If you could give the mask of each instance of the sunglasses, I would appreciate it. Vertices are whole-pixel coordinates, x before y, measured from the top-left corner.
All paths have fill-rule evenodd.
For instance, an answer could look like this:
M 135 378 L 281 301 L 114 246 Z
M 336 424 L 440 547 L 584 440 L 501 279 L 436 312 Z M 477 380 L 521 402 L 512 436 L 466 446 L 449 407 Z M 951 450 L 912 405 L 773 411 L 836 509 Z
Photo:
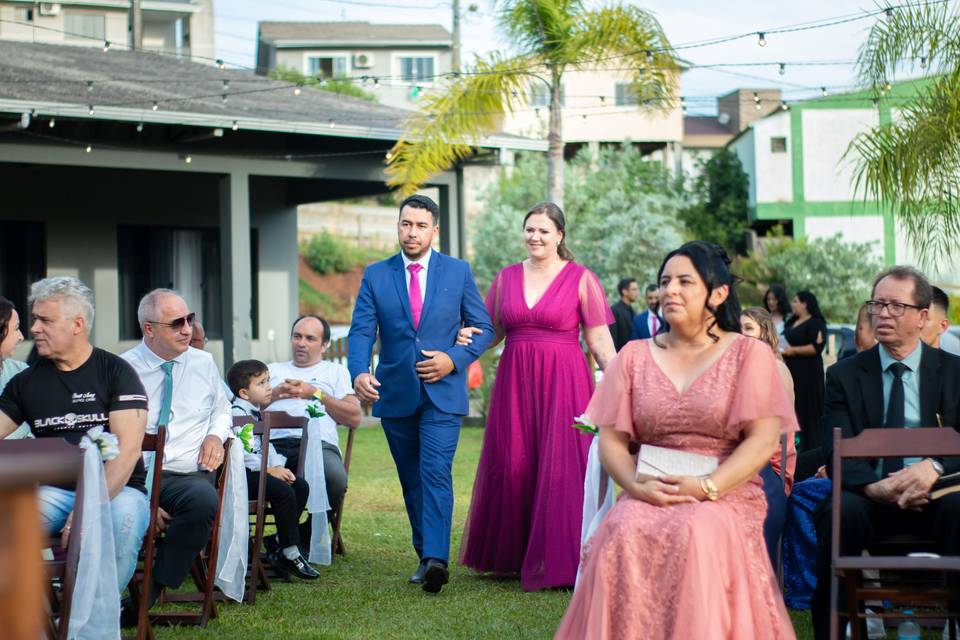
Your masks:
M 151 320 L 146 320 L 152 324 L 166 326 L 176 331 L 180 330 L 186 326 L 192 326 L 196 317 L 196 313 L 190 313 L 183 317 L 176 318 L 169 322 L 163 322 Z

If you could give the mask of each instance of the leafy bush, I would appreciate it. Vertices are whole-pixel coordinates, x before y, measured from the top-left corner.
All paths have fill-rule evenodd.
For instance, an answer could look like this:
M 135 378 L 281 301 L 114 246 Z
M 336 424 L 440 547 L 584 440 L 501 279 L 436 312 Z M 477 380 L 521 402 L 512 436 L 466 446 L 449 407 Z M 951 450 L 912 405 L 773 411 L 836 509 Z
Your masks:
M 357 247 L 350 241 L 323 230 L 305 242 L 301 244 L 300 251 L 309 266 L 318 274 L 347 273 L 381 259 L 391 254 L 392 249 L 361 247 Z
M 723 246 L 731 255 L 744 253 L 746 249 L 746 232 L 749 226 L 748 186 L 749 180 L 737 155 L 728 149 L 721 149 L 701 165 L 699 174 L 692 184 L 693 204 L 681 211 L 681 217 L 690 233 L 691 239 L 707 239 Z
M 795 240 L 781 235 L 766 239 L 764 254 L 753 252 L 738 264 L 739 273 L 746 281 L 741 290 L 745 302 L 757 302 L 771 283 L 784 283 L 790 297 L 800 290 L 808 290 L 816 296 L 827 322 L 842 323 L 854 323 L 859 307 L 869 297 L 872 280 L 884 267 L 877 255 L 875 243 L 845 243 L 839 234 L 829 238 Z
M 335 301 L 328 295 L 315 289 L 303 279 L 299 278 L 299 301 L 302 309 L 328 318 L 335 315 L 336 307 Z
M 595 156 L 584 150 L 566 165 L 565 212 L 567 220 L 567 243 L 577 259 L 597 274 L 611 299 L 617 299 L 615 285 L 621 277 L 632 276 L 643 282 L 651 282 L 664 254 L 683 241 L 683 228 L 678 215 L 686 203 L 681 186 L 657 163 L 647 161 L 632 145 L 605 149 Z M 546 161 L 541 155 L 520 156 L 514 168 L 503 168 L 498 179 L 484 195 L 484 215 L 477 220 L 473 232 L 473 270 L 482 287 L 486 287 L 501 268 L 526 258 L 522 230 L 523 215 L 532 205 L 544 199 L 546 180 Z

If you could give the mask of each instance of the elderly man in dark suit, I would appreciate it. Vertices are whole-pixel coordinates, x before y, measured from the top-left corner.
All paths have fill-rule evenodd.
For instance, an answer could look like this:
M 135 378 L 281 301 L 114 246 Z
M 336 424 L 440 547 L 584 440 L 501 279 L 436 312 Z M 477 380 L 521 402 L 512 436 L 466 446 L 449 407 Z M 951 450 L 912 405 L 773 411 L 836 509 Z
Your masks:
M 923 344 L 920 339 L 932 297 L 932 288 L 925 276 L 912 267 L 897 266 L 877 277 L 867 307 L 879 344 L 833 365 L 827 372 L 823 425 L 827 429 L 842 428 L 844 437 L 854 437 L 866 428 L 917 428 L 940 424 L 955 428 L 960 426 L 960 358 Z M 834 480 L 842 482 L 840 555 L 858 555 L 883 534 L 917 532 L 932 535 L 943 555 L 960 555 L 960 492 L 929 501 L 930 488 L 941 475 L 960 470 L 960 460 L 953 458 L 887 458 L 879 460 L 853 460 L 845 462 L 841 475 L 831 469 Z M 831 513 L 829 500 L 819 507 L 816 524 L 818 543 L 817 571 L 818 582 L 812 603 L 815 637 L 822 640 L 829 637 L 830 578 L 831 574 Z

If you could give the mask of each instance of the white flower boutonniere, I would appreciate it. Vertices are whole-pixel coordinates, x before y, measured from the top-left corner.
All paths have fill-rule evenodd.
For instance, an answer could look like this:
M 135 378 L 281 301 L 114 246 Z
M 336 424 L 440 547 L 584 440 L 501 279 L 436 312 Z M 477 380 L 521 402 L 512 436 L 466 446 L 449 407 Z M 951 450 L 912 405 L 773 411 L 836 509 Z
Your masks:
M 105 431 L 102 427 L 94 427 L 86 432 L 80 444 L 81 448 L 86 448 L 90 446 L 96 446 L 103 461 L 107 461 L 115 459 L 120 454 L 119 445 L 119 441 L 116 435 Z
M 583 414 L 574 418 L 574 423 L 571 427 L 586 433 L 597 435 L 599 431 L 598 427 L 594 424 L 592 422 L 586 414 Z

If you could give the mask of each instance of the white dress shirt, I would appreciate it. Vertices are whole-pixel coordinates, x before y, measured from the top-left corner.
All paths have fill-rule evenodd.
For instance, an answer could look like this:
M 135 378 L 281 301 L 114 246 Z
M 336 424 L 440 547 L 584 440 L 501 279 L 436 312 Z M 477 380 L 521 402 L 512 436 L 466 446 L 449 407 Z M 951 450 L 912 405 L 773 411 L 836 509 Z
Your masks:
M 295 379 L 304 381 L 336 399 L 341 399 L 354 393 L 349 372 L 343 365 L 330 361 L 322 360 L 316 364 L 305 367 L 297 367 L 293 361 L 269 363 L 270 386 L 275 388 L 286 379 Z M 287 398 L 272 402 L 265 410 L 272 411 L 283 411 L 291 415 L 309 417 L 306 412 L 307 406 L 313 404 L 326 415 L 319 418 L 321 429 L 321 439 L 338 447 L 338 438 L 336 423 L 319 401 L 312 399 Z M 293 437 L 298 438 L 302 437 L 302 431 L 294 429 L 273 429 L 271 433 L 271 440 Z
M 198 463 L 202 441 L 209 435 L 216 435 L 222 442 L 233 435 L 231 409 L 220 375 L 212 355 L 204 351 L 191 348 L 173 360 L 173 396 L 164 453 L 163 470 L 185 473 L 201 470 Z M 164 383 L 163 360 L 142 343 L 120 355 L 134 367 L 145 388 L 148 398 L 147 432 L 155 432 L 163 396 Z
M 427 273 L 429 266 L 429 262 L 432 255 L 432 248 L 429 248 L 426 254 L 419 259 L 415 261 L 408 258 L 405 253 L 401 252 L 408 295 L 410 288 L 410 280 L 412 275 L 408 268 L 409 265 L 415 263 L 420 264 L 422 268 L 417 275 L 419 281 L 422 300 L 425 303 L 427 292 Z

